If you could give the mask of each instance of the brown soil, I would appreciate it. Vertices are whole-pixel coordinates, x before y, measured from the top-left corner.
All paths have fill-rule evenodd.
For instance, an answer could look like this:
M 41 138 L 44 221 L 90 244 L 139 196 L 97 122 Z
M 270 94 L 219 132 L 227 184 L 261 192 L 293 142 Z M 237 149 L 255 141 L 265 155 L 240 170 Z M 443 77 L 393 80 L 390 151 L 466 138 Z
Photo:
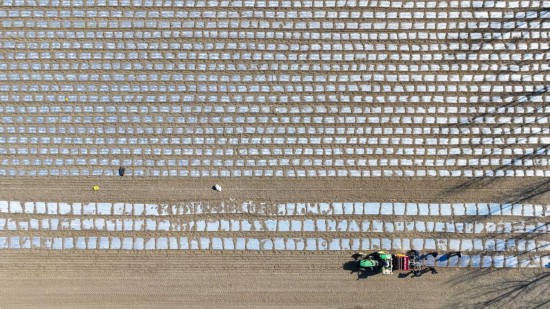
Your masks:
M 116 22 L 119 18 L 114 11 L 142 11 L 177 10 L 227 12 L 229 7 L 178 8 L 174 6 L 130 8 L 113 5 L 99 7 L 108 17 L 57 17 L 17 15 L 17 10 L 38 11 L 43 9 L 35 5 L 19 8 L 4 4 L 2 41 L 19 44 L 13 48 L 0 47 L 2 62 L 8 66 L 0 73 L 21 75 L 3 79 L 2 105 L 14 107 L 74 107 L 67 111 L 2 111 L 2 116 L 13 117 L 2 124 L 5 137 L 26 139 L 38 136 L 64 138 L 144 137 L 151 145 L 125 145 L 130 148 L 162 147 L 155 140 L 161 137 L 216 137 L 210 133 L 165 133 L 174 127 L 302 127 L 319 130 L 327 126 L 356 129 L 363 125 L 339 120 L 334 124 L 306 122 L 284 123 L 271 119 L 266 123 L 178 123 L 168 121 L 168 116 L 188 116 L 182 112 L 138 112 L 137 107 L 154 107 L 162 96 L 182 95 L 181 100 L 164 102 L 164 106 L 209 105 L 210 95 L 216 96 L 217 103 L 228 107 L 249 105 L 246 96 L 273 109 L 267 112 L 226 113 L 235 116 L 268 116 L 293 117 L 293 113 L 275 111 L 275 106 L 372 107 L 417 108 L 403 112 L 371 111 L 357 114 L 386 118 L 369 124 L 370 129 L 395 128 L 425 128 L 422 134 L 408 132 L 371 134 L 377 138 L 417 138 L 423 141 L 414 147 L 438 150 L 438 154 L 394 154 L 406 144 L 347 143 L 349 149 L 372 147 L 384 153 L 341 155 L 344 159 L 400 159 L 421 160 L 406 169 L 440 171 L 445 170 L 548 171 L 547 158 L 548 80 L 530 78 L 545 73 L 544 42 L 547 38 L 544 1 L 521 1 L 520 8 L 505 4 L 453 8 L 455 1 L 439 1 L 436 7 L 384 7 L 376 1 L 363 1 L 365 6 L 336 3 L 337 7 L 235 8 L 231 11 L 306 12 L 436 12 L 492 13 L 505 12 L 499 17 L 452 17 L 440 19 L 449 25 L 442 28 L 428 14 L 403 20 L 428 24 L 427 28 L 406 30 L 407 39 L 393 40 L 390 36 L 348 40 L 347 33 L 390 34 L 405 30 L 388 27 L 398 17 L 349 18 L 347 14 L 325 20 L 355 23 L 356 19 L 383 25 L 383 29 L 350 28 L 317 30 L 278 24 L 324 20 L 310 17 L 291 18 L 241 17 L 253 21 L 269 21 L 267 29 L 242 23 L 233 28 L 240 37 L 220 38 L 212 34 L 204 16 L 148 18 L 172 22 L 191 21 L 197 24 L 170 27 L 178 36 L 157 38 L 142 34 L 159 30 L 158 25 L 133 28 L 71 25 L 66 22 Z M 119 251 L 44 251 L 32 250 L 0 251 L 0 307 L 209 307 L 454 308 L 549 308 L 550 269 L 439 269 L 439 274 L 413 278 L 381 275 L 360 279 L 345 266 L 352 252 L 343 252 Z M 473 180 L 465 177 L 268 178 L 112 177 L 0 177 L 0 199 L 17 201 L 159 203 L 242 201 L 269 202 L 485 202 L 550 204 L 549 177 L 484 177 Z M 60 169 L 55 164 L 23 165 L 24 159 L 151 159 L 157 163 L 169 159 L 301 159 L 303 155 L 200 155 L 177 156 L 142 154 L 74 155 L 51 153 L 30 155 L 11 150 L 2 154 L 3 168 L 27 175 L 30 171 Z M 246 149 L 251 137 L 348 137 L 340 133 L 283 133 L 224 133 L 224 137 L 239 139 L 239 145 L 169 144 L 166 149 Z M 149 43 L 148 49 L 117 45 L 117 53 L 140 52 L 138 59 L 110 59 L 113 50 L 101 47 L 83 48 L 80 42 Z M 55 37 L 31 36 L 30 32 L 50 29 L 39 26 L 8 26 L 13 20 L 64 21 Z M 457 164 L 432 166 L 435 159 L 507 159 L 519 164 L 461 166 Z M 252 44 L 244 50 L 224 48 L 157 48 L 154 44 L 189 43 L 211 44 L 236 42 Z M 105 55 L 104 59 L 33 59 L 32 53 L 54 53 L 60 49 L 65 53 Z M 453 144 L 428 145 L 427 140 L 452 138 L 472 139 L 455 147 L 484 150 L 483 154 L 452 154 Z M 35 144 L 23 141 L 3 148 L 59 147 L 90 151 L 95 145 L 68 143 Z M 199 81 L 203 74 L 217 77 L 266 75 L 270 82 Z M 35 126 L 96 128 L 86 133 L 36 133 Z M 93 123 L 76 118 L 96 116 L 138 117 L 139 122 Z M 307 78 L 317 75 L 338 78 L 362 73 L 361 81 L 309 82 Z M 194 53 L 235 54 L 231 59 L 185 55 L 188 59 L 172 59 L 174 53 L 187 50 Z M 144 74 L 187 75 L 186 79 L 136 81 L 135 76 Z M 290 60 L 247 59 L 240 53 L 280 54 Z M 82 108 L 92 106 L 134 106 L 135 110 L 111 112 L 97 109 L 91 112 Z M 273 53 L 263 43 L 309 46 L 306 50 L 277 49 Z M 274 31 L 278 33 L 292 31 L 293 37 L 268 39 L 260 34 Z M 69 31 L 95 32 L 93 39 L 69 38 Z M 404 166 L 386 166 L 361 166 L 365 170 L 400 171 Z M 456 117 L 461 123 L 438 123 L 425 117 Z M 98 231 L 61 231 L 57 235 L 98 235 Z M 60 75 L 54 81 L 36 80 L 32 73 Z M 314 112 L 310 117 L 353 115 L 343 112 Z M 64 167 L 87 171 L 101 166 L 89 163 Z M 223 116 L 224 112 L 188 112 L 196 117 Z M 110 32 L 135 32 L 134 38 L 108 37 Z M 111 126 L 129 130 L 125 133 L 104 133 L 100 128 Z M 141 90 L 128 92 L 117 89 L 129 84 L 147 86 Z M 99 80 L 72 78 L 81 74 L 98 74 Z M 522 236 L 550 241 L 550 233 Z M 154 169 L 166 171 L 166 167 L 141 166 L 147 176 Z M 185 37 L 179 32 L 190 30 L 208 35 Z M 354 44 L 353 50 L 339 51 L 335 44 Z M 430 80 L 440 71 L 451 80 Z M 392 81 L 394 74 L 411 77 L 408 81 Z M 436 54 L 433 59 L 419 61 L 417 55 Z M 336 55 L 329 60 L 314 58 L 322 53 Z M 299 77 L 299 81 L 285 82 L 282 75 Z M 161 90 L 175 84 L 189 90 Z M 221 86 L 243 86 L 245 90 L 231 91 Z M 260 146 L 273 150 L 284 146 L 267 143 Z M 210 188 L 217 182 L 224 188 L 219 194 Z M 338 155 L 316 155 L 311 158 L 335 159 Z M 51 2 L 49 10 L 69 10 Z M 327 45 L 331 48 L 317 51 L 311 44 Z M 113 64 L 113 68 L 93 68 L 93 64 Z M 506 28 L 494 28 L 491 21 L 506 23 Z M 404 71 L 389 70 L 398 64 L 409 67 Z M 167 116 L 149 123 L 145 116 Z M 333 85 L 336 90 L 306 90 Z M 524 145 L 511 139 L 536 139 Z M 225 23 L 227 17 L 214 17 L 208 20 Z M 34 116 L 55 119 L 41 124 Z M 94 96 L 108 98 L 107 102 L 95 103 Z M 421 118 L 421 123 L 405 121 L 406 117 Z M 20 235 L 23 231 L 1 231 L 7 235 Z M 50 86 L 41 90 L 29 90 L 34 85 Z M 197 170 L 216 169 L 213 165 L 199 166 Z M 459 129 L 459 134 L 442 133 L 448 129 Z M 104 168 L 116 172 L 118 162 Z M 32 63 L 42 63 L 41 69 L 30 69 Z M 314 146 L 293 144 L 284 147 L 298 148 Z M 201 86 L 220 86 L 213 90 L 201 90 Z M 326 144 L 317 147 L 328 149 L 341 146 Z M 168 70 L 169 63 L 186 65 Z M 58 102 L 41 98 L 53 94 Z M 33 231 L 38 237 L 52 231 Z M 265 86 L 267 90 L 253 91 L 254 86 Z M 64 125 L 60 117 L 74 117 Z M 490 107 L 508 108 L 505 114 Z M 547 217 L 539 217 L 532 220 L 546 223 Z M 492 48 L 502 42 L 507 50 Z M 315 32 L 327 32 L 320 38 L 314 38 Z M 73 44 L 61 48 L 49 43 Z M 402 233 L 395 237 L 412 237 L 411 233 Z M 520 81 L 509 77 L 521 72 Z M 115 75 L 125 76 L 123 81 L 115 81 Z M 284 170 L 304 167 L 278 166 Z M 90 190 L 95 184 L 101 187 L 97 192 Z M 469 111 L 451 109 L 468 106 Z M 407 49 L 392 50 L 397 44 Z M 301 67 L 289 69 L 289 64 L 297 64 Z M 277 237 L 293 237 L 281 232 Z M 152 57 L 158 51 L 163 59 Z M 368 44 L 378 50 L 366 50 Z M 522 151 L 505 154 L 510 149 Z M 239 70 L 228 70 L 234 64 Z
M 408 308 L 412 307 L 437 308 L 535 307 L 549 302 L 550 298 L 544 290 L 550 282 L 550 272 L 538 269 L 516 270 L 462 270 L 440 269 L 437 275 L 427 274 L 419 278 L 401 278 L 396 274 L 389 276 L 376 275 L 358 280 L 357 274 L 345 269 L 344 264 L 350 260 L 347 252 L 313 254 L 309 253 L 229 252 L 103 252 L 4 252 L 0 258 L 0 299 L 2 304 L 9 307 L 56 307 L 61 305 L 71 307 L 95 306 L 108 307 L 256 307 L 271 308 L 275 307 L 390 308 Z
M 361 279 L 346 266 L 352 252 L 277 252 L 185 251 L 125 252 L 77 250 L 60 252 L 34 251 L 3 251 L 0 257 L 0 304 L 10 307 L 68 306 L 143 307 L 212 307 L 304 307 L 371 308 L 375 307 L 402 308 L 417 306 L 432 308 L 534 307 L 550 300 L 547 294 L 542 292 L 549 283 L 550 273 L 547 269 L 489 270 L 440 269 L 437 275 L 427 274 L 420 278 L 399 278 L 397 274 L 390 276 L 373 276 Z M 173 179 L 157 180 L 129 178 L 83 178 L 68 180 L 61 178 L 42 179 L 3 178 L 0 190 L 3 199 L 76 202 L 152 202 L 244 200 L 248 199 L 278 202 L 283 201 L 446 201 L 527 201 L 548 204 L 550 194 L 532 190 L 544 185 L 546 180 L 534 178 L 525 180 L 505 179 L 471 183 L 466 179 L 406 179 L 324 180 L 295 180 L 263 181 L 246 179 L 230 180 L 208 179 L 192 180 Z M 221 194 L 210 189 L 212 184 L 218 182 L 223 186 Z M 100 191 L 92 192 L 90 187 L 95 184 L 101 187 Z M 82 231 L 78 233 L 98 233 L 93 231 Z M 546 240 L 548 235 L 538 235 Z
M 544 177 L 512 178 L 482 178 L 472 179 L 460 177 L 414 178 L 389 178 L 339 179 L 329 178 L 323 179 L 315 178 L 303 180 L 295 179 L 241 178 L 235 179 L 203 178 L 198 179 L 180 178 L 106 177 L 89 177 L 67 178 L 61 177 L 39 178 L 3 177 L 0 181 L 0 194 L 5 199 L 33 201 L 86 202 L 150 202 L 163 203 L 189 201 L 211 201 L 233 199 L 239 200 L 301 202 L 344 201 L 413 202 L 501 202 L 511 203 L 518 202 L 549 203 L 550 193 L 547 189 L 550 181 Z M 218 182 L 223 188 L 223 192 L 214 192 L 211 187 Z M 100 191 L 92 191 L 92 185 L 100 185 Z

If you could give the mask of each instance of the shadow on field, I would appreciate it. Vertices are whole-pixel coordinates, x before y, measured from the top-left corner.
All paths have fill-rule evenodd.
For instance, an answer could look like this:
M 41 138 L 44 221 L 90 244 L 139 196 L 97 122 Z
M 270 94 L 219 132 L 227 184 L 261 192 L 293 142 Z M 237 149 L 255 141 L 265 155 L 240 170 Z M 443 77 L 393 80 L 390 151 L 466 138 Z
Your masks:
M 493 202 L 501 204 L 495 211 L 489 204 L 488 211 L 482 214 L 465 215 L 460 218 L 460 222 L 467 224 L 473 224 L 474 233 L 483 233 L 484 239 L 501 239 L 519 241 L 531 241 L 548 240 L 548 233 L 545 231 L 550 231 L 550 223 L 545 208 L 550 197 L 550 179 L 542 179 L 535 182 L 528 183 L 521 186 L 521 182 L 514 193 L 502 194 L 497 199 L 489 201 L 475 201 L 478 202 Z M 510 216 L 504 219 L 502 213 L 506 210 L 510 213 L 515 204 L 533 203 L 533 199 L 538 199 L 539 203 L 535 203 L 535 208 L 532 216 Z M 483 185 L 493 180 L 487 179 L 477 180 L 479 187 L 483 187 Z M 486 223 L 493 223 L 493 229 L 490 230 Z M 466 180 L 466 182 L 471 184 L 474 180 Z M 478 231 L 478 224 L 482 224 L 481 229 Z M 540 248 L 547 251 L 550 248 Z M 526 250 L 534 252 L 531 248 Z
M 522 203 L 541 196 L 546 193 L 550 193 L 550 179 L 543 179 L 533 183 L 527 184 L 521 187 L 518 187 L 516 193 L 500 197 L 498 202 L 507 204 Z M 461 193 L 470 189 L 477 189 L 486 187 L 497 183 L 502 177 L 478 177 L 474 178 L 468 179 L 461 184 L 443 192 L 442 195 L 446 197 Z
M 533 137 L 547 137 L 550 131 L 546 121 L 539 121 L 550 117 L 550 113 L 545 112 L 550 105 L 548 100 L 550 88 L 546 82 L 530 82 L 526 80 L 516 80 L 509 76 L 521 72 L 523 68 L 543 64 L 547 50 L 542 49 L 519 59 L 499 59 L 500 64 L 491 66 L 489 62 L 482 69 L 486 74 L 481 84 L 496 84 L 506 86 L 531 86 L 527 89 L 519 87 L 507 92 L 491 92 L 479 91 L 475 93 L 482 100 L 467 103 L 473 108 L 486 107 L 488 110 L 464 117 L 457 123 L 443 125 L 439 128 L 454 129 L 457 133 L 453 137 L 478 138 L 475 142 L 470 138 L 470 149 L 490 147 L 486 153 L 472 155 L 476 160 L 491 159 L 507 160 L 499 165 L 482 166 L 477 163 L 468 163 L 459 170 L 482 170 L 494 176 L 482 176 L 469 178 L 462 183 L 441 193 L 441 197 L 447 197 L 459 194 L 470 189 L 478 189 L 490 186 L 498 187 L 500 180 L 508 177 L 504 175 L 517 169 L 545 169 L 544 162 L 550 151 L 550 144 L 540 140 L 536 143 L 528 140 Z M 492 44 L 501 43 L 506 45 L 507 49 L 519 43 L 529 44 L 533 39 L 526 35 L 531 30 L 542 28 L 542 24 L 550 17 L 550 11 L 546 8 L 533 8 L 533 10 L 519 16 L 513 15 L 501 21 L 506 26 L 499 31 L 495 31 L 490 24 L 461 30 L 465 33 L 484 33 L 482 38 L 468 38 L 463 40 L 465 44 L 452 52 L 467 54 L 475 58 L 492 49 Z M 499 202 L 512 203 L 521 203 L 550 191 L 550 179 L 520 187 L 514 196 L 503 196 Z M 487 118 L 511 117 L 522 116 L 525 121 L 520 123 L 514 120 L 490 122 Z M 450 159 L 462 159 L 471 154 L 462 150 L 460 154 L 449 154 Z M 531 107 L 530 111 L 526 110 L 509 114 L 510 108 Z M 484 142 L 484 138 L 490 138 L 492 142 L 488 145 Z M 545 69 L 530 74 L 547 73 Z M 517 142 L 508 141 L 507 138 L 517 138 Z M 471 133 L 474 128 L 480 130 L 476 133 Z M 510 150 L 512 155 L 503 153 Z M 526 144 L 519 144 L 520 139 Z M 499 100 L 494 101 L 495 95 Z
M 359 263 L 356 261 L 350 261 L 343 264 L 343 269 L 347 271 L 350 271 L 350 275 L 351 274 L 357 273 L 357 280 L 364 279 L 366 279 L 371 276 L 378 275 L 379 275 L 379 272 L 375 270 L 360 270 Z
M 550 287 L 550 272 L 542 272 L 534 275 L 518 272 L 513 281 L 501 276 L 501 280 L 496 281 L 491 284 L 477 284 L 484 276 L 493 275 L 504 275 L 507 270 L 501 269 L 482 269 L 468 272 L 464 275 L 450 282 L 453 288 L 460 289 L 460 298 L 452 302 L 451 307 L 456 308 L 470 308 L 474 309 L 489 308 L 546 308 L 550 307 L 550 294 L 547 289 Z

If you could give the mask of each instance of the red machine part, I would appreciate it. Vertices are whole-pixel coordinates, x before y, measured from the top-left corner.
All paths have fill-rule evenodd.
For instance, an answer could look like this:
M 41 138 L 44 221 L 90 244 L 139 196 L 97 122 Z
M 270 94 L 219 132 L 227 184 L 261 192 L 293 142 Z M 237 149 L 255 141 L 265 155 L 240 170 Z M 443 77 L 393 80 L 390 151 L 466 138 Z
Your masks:
M 393 265 L 395 270 L 409 271 L 410 270 L 409 265 L 409 257 L 405 255 L 401 254 L 396 254 L 394 257 L 394 261 Z

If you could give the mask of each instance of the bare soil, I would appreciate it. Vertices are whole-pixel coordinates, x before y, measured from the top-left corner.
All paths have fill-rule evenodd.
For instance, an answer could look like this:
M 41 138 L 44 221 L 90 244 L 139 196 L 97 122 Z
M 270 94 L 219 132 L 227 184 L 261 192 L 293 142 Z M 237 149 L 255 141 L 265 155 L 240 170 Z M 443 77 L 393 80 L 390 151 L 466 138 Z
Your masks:
M 377 275 L 358 279 L 358 275 L 349 265 L 351 252 L 270 252 L 194 251 L 74 251 L 6 250 L 0 256 L 0 305 L 8 307 L 82 307 L 86 306 L 117 307 L 266 307 L 399 308 L 417 307 L 430 308 L 545 307 L 550 301 L 550 296 L 544 292 L 550 283 L 549 269 L 484 269 L 480 270 L 440 269 L 438 275 L 426 274 L 419 278 Z M 460 178 L 416 179 L 312 180 L 268 180 L 248 179 L 226 180 L 203 178 L 195 180 L 172 179 L 154 180 L 139 178 L 90 178 L 73 179 L 53 178 L 5 178 L 1 179 L 0 194 L 4 199 L 13 200 L 80 202 L 151 202 L 244 200 L 249 199 L 269 201 L 421 201 L 425 202 L 480 201 L 510 202 L 514 201 L 548 203 L 550 195 L 545 189 L 546 180 L 540 178 L 471 180 Z M 221 183 L 223 192 L 214 192 L 211 188 L 214 183 Z M 90 186 L 98 184 L 101 191 L 93 192 Z
M 6 307 L 82 307 L 86 306 L 115 307 L 238 307 L 272 308 L 276 307 L 389 308 L 441 308 L 534 307 L 549 303 L 550 296 L 544 291 L 550 282 L 550 272 L 541 269 L 505 270 L 463 270 L 441 269 L 437 275 L 427 274 L 419 278 L 401 278 L 396 274 L 389 276 L 376 275 L 358 280 L 357 273 L 352 273 L 345 266 L 350 259 L 348 252 L 314 253 L 231 252 L 75 252 L 4 252 L 0 258 L 0 302 Z
M 507 177 L 467 178 L 457 177 L 413 178 L 404 177 L 394 178 L 365 178 L 361 179 L 331 178 L 294 179 L 248 178 L 226 179 L 201 177 L 196 179 L 186 178 L 102 177 L 80 177 L 76 178 L 52 177 L 27 178 L 17 177 L 1 177 L 0 182 L 0 195 L 5 199 L 33 201 L 88 202 L 144 202 L 164 203 L 188 201 L 211 201 L 233 199 L 240 200 L 300 202 L 346 201 L 413 202 L 491 202 L 512 203 L 517 202 L 548 203 L 550 199 L 550 180 L 544 177 L 511 178 Z M 223 192 L 215 192 L 211 187 L 217 183 L 223 187 Z M 100 187 L 100 191 L 91 191 L 94 184 Z

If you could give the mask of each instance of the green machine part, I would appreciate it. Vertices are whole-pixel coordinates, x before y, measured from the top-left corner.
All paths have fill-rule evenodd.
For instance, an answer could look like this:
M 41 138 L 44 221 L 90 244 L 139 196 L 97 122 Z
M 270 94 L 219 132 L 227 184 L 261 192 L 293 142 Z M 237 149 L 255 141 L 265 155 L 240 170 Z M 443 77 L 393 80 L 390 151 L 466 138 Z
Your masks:
M 392 259 L 392 255 L 388 253 L 380 253 L 379 256 L 381 260 L 390 260 Z
M 360 264 L 359 264 L 361 268 L 366 268 L 377 267 L 379 264 L 379 262 L 375 260 L 367 259 L 363 259 L 365 260 L 360 260 Z

